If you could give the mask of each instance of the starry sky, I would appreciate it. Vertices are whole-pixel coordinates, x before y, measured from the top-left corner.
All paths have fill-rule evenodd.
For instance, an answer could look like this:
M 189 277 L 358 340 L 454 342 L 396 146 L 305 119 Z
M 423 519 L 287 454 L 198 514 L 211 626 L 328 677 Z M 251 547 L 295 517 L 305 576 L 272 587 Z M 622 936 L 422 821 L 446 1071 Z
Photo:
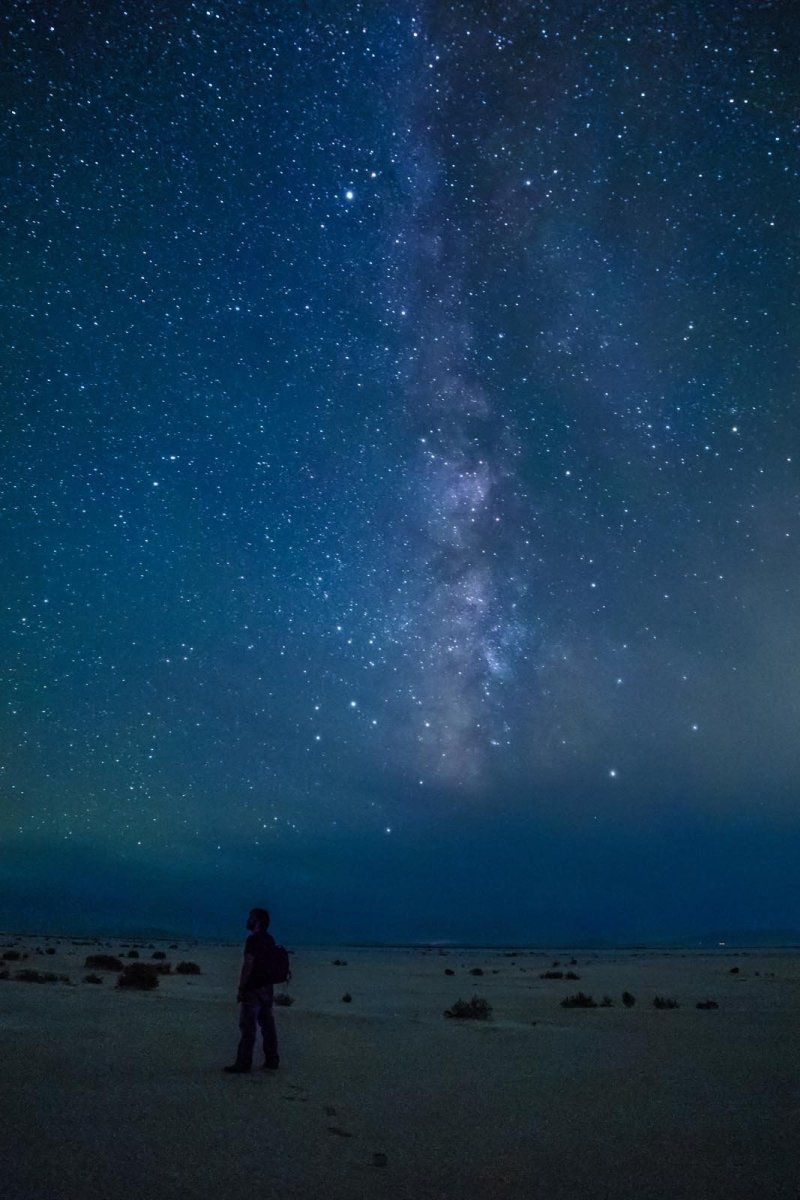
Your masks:
M 800 927 L 800 743 L 797 29 L 790 0 L 330 0 L 269 4 L 252 0 L 9 0 L 2 8 L 2 510 L 3 514 L 0 923 L 83 929 L 145 925 L 212 935 L 238 934 L 248 907 L 266 903 L 286 941 L 646 939 L 719 928 Z

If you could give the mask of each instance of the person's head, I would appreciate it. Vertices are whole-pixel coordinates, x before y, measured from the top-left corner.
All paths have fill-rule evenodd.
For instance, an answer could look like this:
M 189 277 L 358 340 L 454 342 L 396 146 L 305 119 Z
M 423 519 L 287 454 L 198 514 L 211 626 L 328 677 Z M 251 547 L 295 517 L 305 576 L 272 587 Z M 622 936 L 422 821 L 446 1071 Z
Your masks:
M 254 932 L 259 931 L 264 932 L 268 929 L 270 922 L 270 914 L 265 908 L 252 908 L 249 914 L 247 922 L 247 928 Z

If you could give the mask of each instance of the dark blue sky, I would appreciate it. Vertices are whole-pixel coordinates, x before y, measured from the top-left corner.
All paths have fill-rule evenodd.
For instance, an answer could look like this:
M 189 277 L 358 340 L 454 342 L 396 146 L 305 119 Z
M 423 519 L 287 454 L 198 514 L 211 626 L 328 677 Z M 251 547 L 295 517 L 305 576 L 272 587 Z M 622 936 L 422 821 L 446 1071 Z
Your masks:
M 798 783 L 800 706 L 799 547 L 797 23 L 790 3 L 732 0 L 649 2 L 298 4 L 12 0 L 2 11 L 3 518 L 2 923 L 87 928 L 141 923 L 203 933 L 239 932 L 242 908 L 267 903 L 286 938 L 646 939 L 718 927 L 800 926 Z

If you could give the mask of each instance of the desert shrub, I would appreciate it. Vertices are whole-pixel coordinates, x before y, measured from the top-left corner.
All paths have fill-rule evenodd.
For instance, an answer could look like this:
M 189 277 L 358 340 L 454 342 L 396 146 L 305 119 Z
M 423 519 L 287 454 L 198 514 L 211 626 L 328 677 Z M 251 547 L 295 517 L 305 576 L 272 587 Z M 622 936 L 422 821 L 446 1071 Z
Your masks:
M 590 1008 L 597 1007 L 597 1004 L 590 995 L 587 995 L 581 991 L 571 996 L 565 997 L 560 1003 L 562 1007 L 569 1008 Z
M 155 950 L 151 957 L 154 959 L 166 959 L 166 952 L 160 950 Z
M 550 964 L 553 968 L 557 967 L 561 965 L 560 960 L 555 960 Z
M 710 999 L 708 1000 L 699 1002 L 695 1005 L 697 1009 L 705 1010 L 718 1009 L 720 1005 L 715 1001 Z
M 453 969 L 449 968 L 445 968 L 444 973 L 449 976 L 453 976 L 455 973 Z
M 613 1001 L 611 997 L 607 995 L 604 995 L 600 1003 L 599 1007 L 613 1007 Z
M 97 984 L 102 984 L 103 981 L 101 977 L 95 974 L 87 974 L 84 978 L 84 983 Z
M 565 974 L 564 978 L 567 980 L 576 981 L 580 979 L 579 975 L 572 971 L 570 971 Z
M 59 975 L 53 972 L 41 972 L 32 968 L 25 968 L 15 973 L 15 979 L 19 981 L 43 983 L 58 982 L 69 982 L 68 976 L 64 975 Z
M 294 998 L 286 993 L 278 993 L 274 995 L 273 1004 L 280 1006 L 291 1006 L 294 1002 Z
M 154 966 L 140 962 L 133 962 L 125 966 L 118 978 L 116 986 L 120 988 L 129 988 L 143 990 L 151 990 L 159 987 L 158 969 Z
M 347 965 L 346 960 L 335 959 L 337 960 L 332 960 L 332 965 L 339 966 L 343 966 Z
M 342 996 L 342 1002 L 347 1003 L 352 1003 L 352 995 L 348 992 Z
M 491 1005 L 485 999 L 475 996 L 469 1001 L 457 1000 L 450 1009 L 443 1010 L 445 1017 L 463 1019 L 488 1019 L 492 1010 Z
M 622 1002 L 625 1007 L 631 1007 L 635 1005 L 636 1001 L 635 997 L 628 991 L 624 991 L 622 995 Z
M 735 966 L 730 968 L 730 972 L 728 972 L 732 974 L 736 974 L 740 973 L 740 968 L 737 966 Z
M 139 959 L 139 951 L 137 950 L 133 949 L 128 951 L 127 957 L 130 959 Z
M 474 976 L 482 976 L 484 973 L 483 969 L 479 967 L 475 967 L 470 970 L 470 974 Z
M 676 1009 L 680 1006 L 677 1000 L 665 997 L 655 996 L 653 1003 L 654 1007 L 658 1009 Z
M 48 947 L 45 952 L 48 955 L 53 955 L 56 953 L 56 949 L 53 947 Z
M 84 967 L 105 970 L 119 971 L 123 969 L 123 964 L 121 960 L 115 956 L 104 954 L 97 954 L 87 956 L 84 963 Z
M 201 972 L 199 965 L 193 962 L 179 962 L 175 968 L 175 972 L 181 974 L 200 974 Z
M 577 960 L 573 957 L 570 961 L 570 965 L 573 966 L 577 965 Z
M 171 974 L 172 966 L 170 962 L 158 962 L 153 965 L 159 974 Z
M 550 970 L 540 974 L 540 978 L 545 979 L 564 979 L 564 972 Z
M 4 961 L 18 961 L 20 958 L 20 952 L 16 950 L 8 950 L 3 953 L 2 957 Z

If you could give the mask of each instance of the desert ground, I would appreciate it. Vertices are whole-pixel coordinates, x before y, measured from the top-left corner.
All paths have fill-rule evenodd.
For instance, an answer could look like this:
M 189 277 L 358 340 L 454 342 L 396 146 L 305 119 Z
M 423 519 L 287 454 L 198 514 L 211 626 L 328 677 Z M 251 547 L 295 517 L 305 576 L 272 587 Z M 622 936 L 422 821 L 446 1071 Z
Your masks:
M 282 1066 L 278 1071 L 226 1076 L 238 1042 L 236 992 L 242 945 L 76 939 L 0 934 L 0 965 L 9 976 L 0 981 L 0 1192 L 5 1200 L 221 1200 L 247 1198 L 470 1200 L 510 1197 L 585 1200 L 798 1200 L 800 1185 L 800 950 L 633 950 L 296 947 L 290 983 L 276 988 L 294 1001 L 276 1008 Z M 160 950 L 171 964 L 197 962 L 201 975 L 163 974 L 156 990 L 118 989 L 118 971 L 96 971 L 103 983 L 85 983 L 87 954 L 116 954 L 126 963 L 132 946 L 147 963 Z M 492 1006 L 488 1020 L 446 1018 L 443 1010 L 477 995 Z M 16 971 L 30 968 L 68 976 L 69 982 L 17 982 Z M 561 1000 L 582 990 L 600 1006 L 565 1009 Z M 678 1008 L 654 1008 L 656 996 L 677 1000 Z M 578 980 L 541 978 L 553 970 L 578 975 Z

